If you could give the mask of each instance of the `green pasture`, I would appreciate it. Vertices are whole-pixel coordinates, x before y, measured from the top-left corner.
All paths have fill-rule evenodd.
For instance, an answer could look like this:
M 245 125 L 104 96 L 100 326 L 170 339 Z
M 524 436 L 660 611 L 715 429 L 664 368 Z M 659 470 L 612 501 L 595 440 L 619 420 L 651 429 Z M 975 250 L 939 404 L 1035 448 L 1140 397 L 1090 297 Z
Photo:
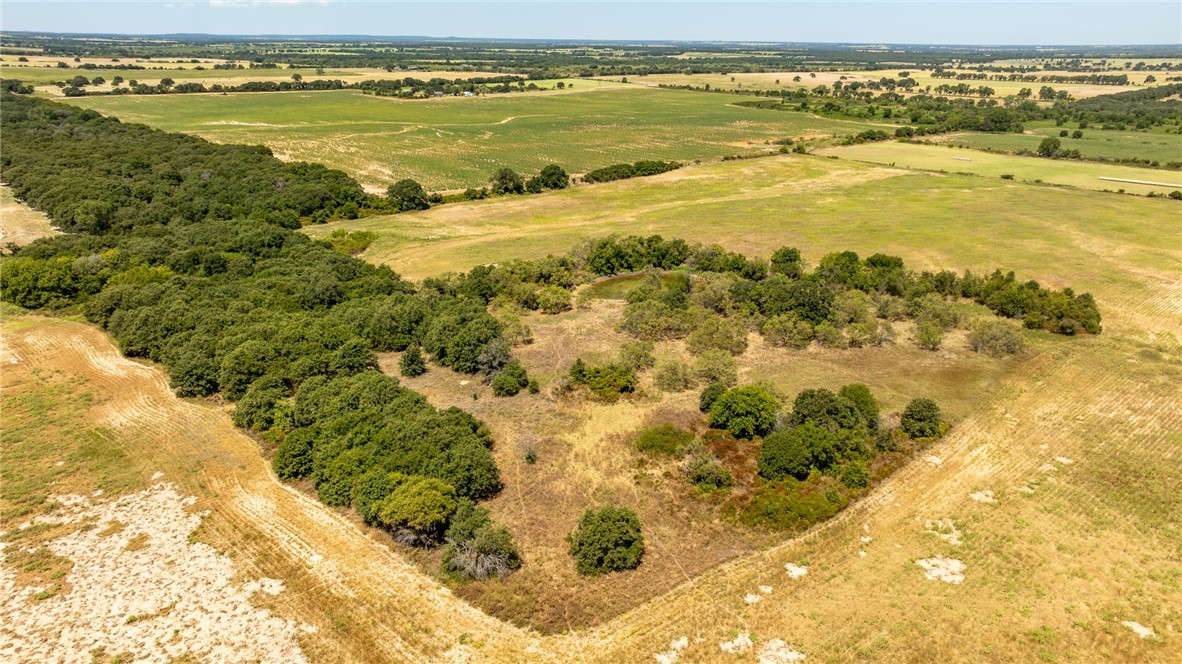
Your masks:
M 379 236 L 361 257 L 416 279 L 517 257 L 532 258 L 567 252 L 582 239 L 614 233 L 681 237 L 691 242 L 716 243 L 751 256 L 768 256 L 779 246 L 796 246 L 813 265 L 829 251 L 853 250 L 864 256 L 879 252 L 902 256 L 913 268 L 991 271 L 1000 267 L 1050 285 L 1071 286 L 1123 301 L 1176 269 L 1178 261 L 1176 219 L 1182 205 L 1175 201 L 1025 184 L 993 178 L 923 173 L 810 156 L 786 155 L 742 162 L 711 163 L 661 175 L 532 196 L 514 196 L 438 207 L 425 212 L 338 222 L 304 229 L 319 238 L 338 228 L 373 231 Z M 1138 265 L 1136 272 L 1125 268 L 1130 260 Z
M 991 153 L 942 145 L 913 144 L 891 141 L 877 143 L 820 149 L 819 154 L 848 159 L 902 167 L 950 173 L 965 173 L 995 178 L 1008 174 L 1018 181 L 1050 183 L 1100 191 L 1123 191 L 1143 195 L 1152 192 L 1165 195 L 1176 189 L 1182 190 L 1182 172 L 1073 160 L 1057 160 L 1038 157 Z M 1133 184 L 1100 180 L 1100 176 L 1157 182 L 1178 186 L 1160 186 Z
M 1060 138 L 1062 149 L 1077 149 L 1084 157 L 1114 159 L 1146 159 L 1164 164 L 1173 161 L 1182 163 L 1182 134 L 1173 134 L 1162 131 L 1124 131 L 1106 130 L 1090 127 L 1082 130 L 1083 137 L 1076 139 L 1069 135 L 1078 128 L 1073 124 L 1066 124 L 1060 128 L 1048 122 L 1049 126 L 1027 125 L 1028 134 L 971 133 L 949 136 L 946 142 L 960 146 L 1015 152 L 1022 150 L 1036 151 L 1043 138 L 1050 137 Z M 1068 130 L 1068 137 L 1059 137 L 1060 131 Z M 1161 178 L 1154 176 L 1143 179 L 1156 180 Z
M 733 106 L 730 96 L 682 91 L 658 90 L 578 80 L 573 91 L 498 94 L 481 97 L 404 100 L 371 96 L 354 91 L 135 96 L 74 98 L 67 101 L 130 121 L 141 122 L 166 130 L 193 133 L 215 141 L 267 145 L 284 158 L 312 161 L 343 169 L 371 187 L 382 188 L 402 178 L 414 178 L 431 190 L 481 186 L 497 168 L 508 167 L 526 173 L 536 172 L 547 163 L 556 163 L 576 174 L 611 164 L 645 159 L 694 160 L 773 149 L 768 142 L 787 137 L 827 137 L 859 132 L 872 125 L 788 112 L 776 112 Z

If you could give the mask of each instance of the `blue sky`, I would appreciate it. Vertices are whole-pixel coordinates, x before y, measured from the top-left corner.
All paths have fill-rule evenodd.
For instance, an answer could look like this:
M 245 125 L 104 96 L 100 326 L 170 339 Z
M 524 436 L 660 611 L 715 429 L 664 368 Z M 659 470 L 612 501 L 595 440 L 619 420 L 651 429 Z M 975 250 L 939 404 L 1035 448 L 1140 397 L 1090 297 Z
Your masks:
M 757 3 L 687 2 L 537 2 L 527 3 L 481 2 L 343 2 L 332 0 L 172 0 L 168 2 L 81 2 L 4 0 L 0 6 L 0 27 L 6 30 L 140 34 L 185 33 L 234 34 L 342 34 L 621 40 L 688 40 L 980 44 L 1182 44 L 1182 1 L 1146 2 L 769 2 Z

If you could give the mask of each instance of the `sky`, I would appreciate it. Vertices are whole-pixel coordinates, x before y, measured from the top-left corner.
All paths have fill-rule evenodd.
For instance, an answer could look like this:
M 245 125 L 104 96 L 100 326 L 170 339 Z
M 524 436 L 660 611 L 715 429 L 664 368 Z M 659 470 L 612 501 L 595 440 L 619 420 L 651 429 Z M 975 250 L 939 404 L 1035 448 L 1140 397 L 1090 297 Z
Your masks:
M 173 0 L 166 2 L 90 2 L 1 0 L 0 30 L 134 34 L 196 33 L 231 35 L 349 35 L 548 39 L 736 41 L 922 44 L 1040 45 L 1093 45 L 1182 44 L 1182 1 L 1120 2 L 1015 2 L 993 1 L 959 2 L 678 2 L 349 2 L 333 0 Z

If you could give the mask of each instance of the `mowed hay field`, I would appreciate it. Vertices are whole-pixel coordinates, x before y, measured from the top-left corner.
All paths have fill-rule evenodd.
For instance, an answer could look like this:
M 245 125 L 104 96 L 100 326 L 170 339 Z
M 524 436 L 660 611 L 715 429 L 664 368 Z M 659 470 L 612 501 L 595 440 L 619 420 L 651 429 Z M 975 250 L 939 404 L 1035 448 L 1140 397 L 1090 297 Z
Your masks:
M 575 90 L 420 100 L 382 98 L 351 91 L 138 96 L 75 98 L 67 101 L 128 121 L 142 122 L 166 130 L 193 133 L 218 142 L 266 144 L 284 158 L 318 162 L 344 170 L 378 191 L 402 178 L 414 178 L 430 190 L 481 187 L 496 169 L 503 167 L 534 174 L 547 164 L 555 162 L 574 174 L 616 163 L 645 159 L 690 160 L 742 153 L 780 138 L 819 137 L 857 133 L 872 125 L 733 106 L 730 98 L 714 94 L 614 86 L 578 80 Z
M 1073 160 L 1062 160 L 994 153 L 968 149 L 958 149 L 950 145 L 934 145 L 885 141 L 881 142 L 819 149 L 818 154 L 886 165 L 951 173 L 964 173 L 993 178 L 1011 174 L 1017 181 L 1038 182 L 1112 192 L 1123 190 L 1127 193 L 1145 195 L 1152 193 L 1165 196 L 1175 190 L 1182 190 L 1182 172 L 1177 171 Z M 1153 185 L 1101 180 L 1106 177 L 1157 183 Z M 1075 147 L 1072 140 L 1067 138 L 1063 147 Z
M 916 268 L 1013 268 L 1024 278 L 1095 293 L 1106 322 L 1102 336 L 1033 339 L 1031 351 L 978 385 L 952 400 L 955 425 L 951 433 L 842 515 L 810 532 L 676 581 L 673 589 L 598 626 L 545 636 L 485 616 L 429 580 L 385 544 L 270 476 L 256 442 L 239 433 L 219 406 L 171 397 L 162 370 L 123 359 L 103 334 L 81 323 L 25 317 L 6 323 L 4 357 L 6 449 L 19 449 L 26 484 L 4 483 L 6 529 L 50 506 L 20 496 L 106 489 L 107 495 L 134 490 L 159 469 L 210 513 L 196 537 L 232 554 L 243 580 L 265 576 L 284 579 L 288 589 L 265 602 L 281 616 L 318 627 L 297 637 L 309 656 L 324 661 L 651 661 L 677 641 L 679 661 L 736 662 L 720 645 L 741 649 L 751 639 L 745 660 L 785 661 L 789 648 L 815 661 L 1093 661 L 1176 662 L 1182 655 L 1182 470 L 1182 293 L 1175 203 L 961 176 L 936 176 L 809 157 L 787 157 L 695 167 L 666 175 L 539 196 L 488 201 L 351 224 L 383 223 L 445 238 L 421 248 L 427 263 L 419 268 L 410 251 L 389 261 L 404 272 L 467 268 L 491 251 L 503 258 L 563 251 L 576 239 L 609 231 L 663 232 L 763 256 L 782 244 L 799 246 L 809 260 L 839 249 L 896 253 Z M 858 351 L 811 358 L 754 353 L 751 359 L 789 383 L 903 380 L 879 375 L 894 370 L 933 390 L 941 389 L 901 344 L 882 351 L 892 362 L 858 362 Z M 524 503 L 525 469 L 505 464 L 506 489 L 495 505 L 502 514 Z M 115 450 L 124 457 L 103 467 L 76 455 L 73 431 L 93 432 L 96 452 Z M 627 402 L 618 413 L 589 406 L 581 430 L 612 432 L 632 410 Z M 555 329 L 610 311 L 593 309 L 537 321 L 538 344 L 553 343 Z M 963 562 L 962 583 L 928 579 L 917 561 L 937 558 Z M 123 469 L 106 485 L 69 478 L 82 466 Z M 433 399 L 447 398 L 444 372 L 432 371 L 420 387 Z M 950 520 L 959 544 L 925 531 L 928 521 Z M 527 365 L 547 361 L 546 347 L 521 350 Z M 612 455 L 588 438 L 581 453 Z M 654 566 L 677 555 L 653 546 Z M 808 567 L 807 576 L 790 578 L 786 563 Z M 1126 622 L 1154 630 L 1142 639 Z M 904 390 L 884 397 L 896 408 Z M 601 228 L 599 214 L 617 220 Z

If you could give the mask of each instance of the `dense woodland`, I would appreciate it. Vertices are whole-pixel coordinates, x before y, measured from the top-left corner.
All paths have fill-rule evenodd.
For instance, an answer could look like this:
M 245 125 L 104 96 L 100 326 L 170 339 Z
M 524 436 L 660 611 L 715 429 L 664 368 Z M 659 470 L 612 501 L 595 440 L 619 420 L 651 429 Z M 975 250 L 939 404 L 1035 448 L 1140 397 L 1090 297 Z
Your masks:
M 103 117 L 96 113 L 41 100 L 5 95 L 1 104 L 5 176 L 19 196 L 48 213 L 68 234 L 39 240 L 3 262 L 2 300 L 24 307 L 79 310 L 111 333 L 128 356 L 149 358 L 166 365 L 173 388 L 182 396 L 219 395 L 237 403 L 233 420 L 278 444 L 275 469 L 284 478 L 310 477 L 321 499 L 332 505 L 355 505 L 370 522 L 385 526 L 406 542 L 443 542 L 452 516 L 500 489 L 499 472 L 488 450 L 493 442 L 482 424 L 460 410 L 437 411 L 418 395 L 378 372 L 375 351 L 400 350 L 419 343 L 439 365 L 492 378 L 511 360 L 501 325 L 474 299 L 413 286 L 391 271 L 344 255 L 293 230 L 312 213 L 365 203 L 360 187 L 345 174 L 316 165 L 279 162 L 264 149 L 221 145 Z M 510 571 L 518 558 L 510 537 L 489 522 L 461 532 L 468 541 L 447 540 L 473 570 Z

